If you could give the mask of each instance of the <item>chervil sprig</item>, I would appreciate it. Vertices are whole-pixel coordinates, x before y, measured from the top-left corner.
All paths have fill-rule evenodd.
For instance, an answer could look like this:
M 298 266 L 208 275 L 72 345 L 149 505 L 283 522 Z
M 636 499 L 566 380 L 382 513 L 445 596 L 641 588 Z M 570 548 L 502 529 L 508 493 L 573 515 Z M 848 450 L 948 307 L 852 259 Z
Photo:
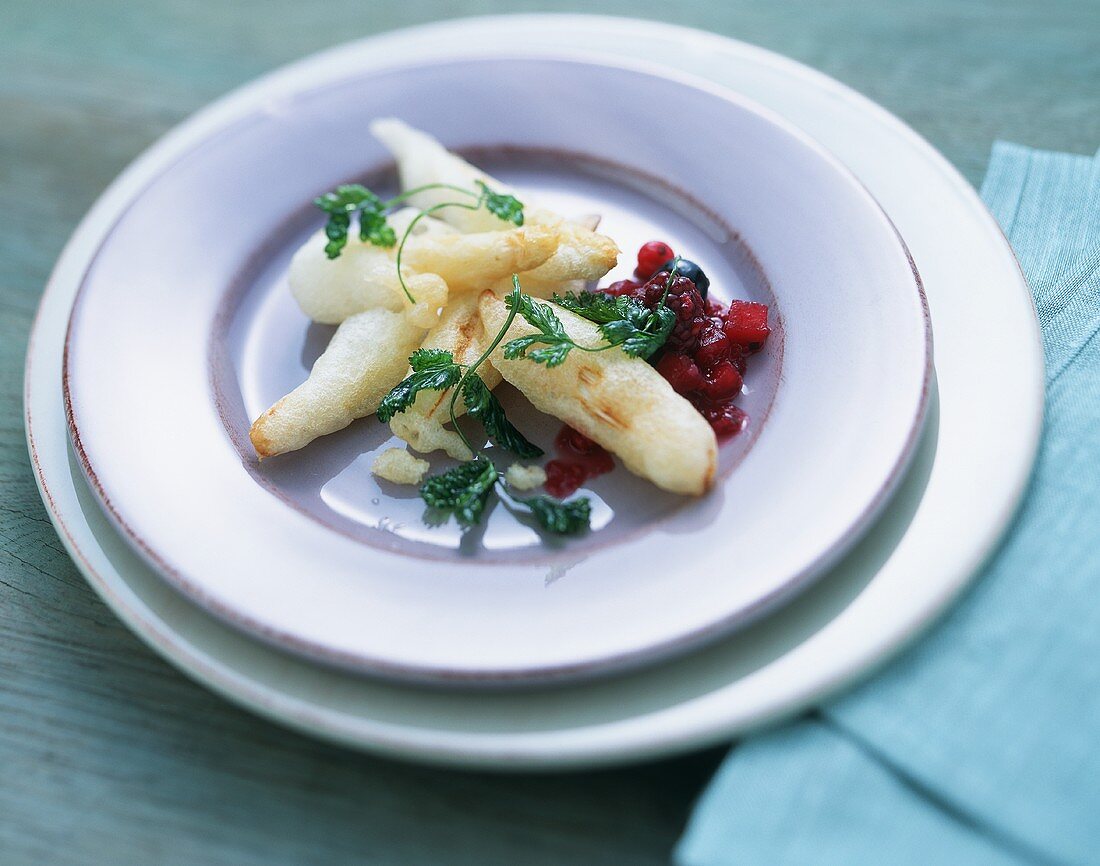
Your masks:
M 580 348 L 567 333 L 557 316 L 547 304 L 537 302 L 528 295 L 512 293 L 505 300 L 513 317 L 518 311 L 529 324 L 538 329 L 538 333 L 524 336 L 510 340 L 504 347 L 504 355 L 506 359 L 526 358 L 553 368 L 563 363 L 573 348 Z M 539 344 L 544 344 L 537 348 L 531 348 Z
M 576 343 L 568 333 L 551 307 L 526 295 L 505 299 L 539 332 L 513 339 L 504 345 L 504 355 L 506 359 L 526 358 L 551 368 L 562 364 L 573 349 L 589 352 L 600 352 L 619 346 L 626 355 L 647 359 L 663 346 L 676 323 L 676 315 L 664 303 L 675 275 L 670 273 L 659 302 L 652 310 L 634 298 L 627 296 L 614 296 L 597 292 L 568 293 L 564 296 L 554 296 L 553 302 L 598 325 L 605 344 L 597 347 L 589 347 Z
M 443 183 L 428 184 L 408 190 L 387 200 L 382 199 L 372 191 L 358 184 L 341 185 L 334 191 L 316 198 L 313 203 L 329 216 L 324 230 L 328 241 L 324 249 L 329 259 L 338 258 L 346 246 L 353 217 L 358 219 L 360 240 L 382 248 L 391 248 L 397 245 L 396 260 L 399 283 L 410 303 L 416 302 L 405 281 L 401 268 L 401 261 L 405 246 L 415 227 L 423 218 L 447 208 L 458 208 L 475 211 L 483 207 L 502 220 L 521 227 L 524 222 L 523 204 L 512 195 L 496 192 L 479 179 L 474 190 Z M 420 211 L 410 222 L 398 243 L 395 230 L 388 222 L 388 214 L 396 207 L 416 195 L 431 190 L 445 190 L 468 196 L 467 200 L 442 202 Z
M 462 367 L 454 362 L 452 354 L 444 350 L 426 349 L 420 348 L 409 357 L 409 363 L 413 372 L 389 392 L 382 400 L 377 411 L 378 419 L 384 423 L 388 423 L 394 415 L 406 411 L 414 402 L 418 393 L 423 390 L 445 390 L 457 384 L 462 377 L 463 372 Z
M 565 502 L 546 496 L 541 495 L 514 500 L 527 507 L 541 527 L 556 534 L 574 534 L 588 528 L 590 524 L 591 506 L 589 499 L 584 497 Z
M 475 525 L 480 521 L 490 494 L 499 479 L 499 472 L 491 461 L 480 455 L 470 461 L 462 463 L 446 472 L 428 478 L 420 488 L 420 496 L 430 507 L 442 512 L 453 514 L 460 525 L 467 527 Z
M 377 246 L 388 248 L 393 247 L 396 242 L 395 232 L 387 223 L 385 214 L 388 204 L 367 188 L 357 184 L 341 185 L 336 190 L 314 199 L 314 204 L 328 215 L 325 231 L 328 242 L 325 248 L 326 255 L 331 259 L 337 258 L 347 243 L 348 234 L 353 216 L 358 216 L 360 228 L 360 239 Z
M 652 310 L 630 296 L 612 296 L 597 292 L 581 292 L 559 296 L 555 295 L 553 299 L 558 305 L 598 324 L 600 333 L 610 346 L 620 346 L 627 355 L 648 359 L 665 343 L 676 322 L 675 313 L 662 303 Z
M 530 459 L 542 456 L 543 450 L 526 439 L 507 418 L 504 410 L 498 399 L 479 376 L 475 374 L 469 377 L 465 382 L 462 389 L 463 401 L 469 416 L 478 420 L 482 425 L 488 437 L 497 445 L 524 459 Z
M 451 353 L 441 350 L 420 349 L 409 358 L 413 372 L 384 398 L 378 410 L 380 420 L 387 422 L 396 414 L 410 408 L 421 390 L 452 390 L 448 408 L 451 424 L 474 456 L 472 460 L 427 479 L 420 488 L 420 495 L 429 507 L 444 515 L 453 515 L 460 526 L 469 527 L 479 523 L 494 487 L 509 504 L 523 506 L 541 527 L 554 534 L 575 534 L 588 528 L 591 509 L 588 499 L 580 498 L 564 502 L 545 496 L 518 498 L 510 495 L 495 464 L 475 447 L 457 422 L 457 398 L 461 395 L 468 414 L 482 423 L 488 437 L 498 446 L 524 458 L 540 457 L 544 452 L 524 437 L 507 418 L 503 408 L 476 371 L 499 345 L 515 318 L 522 293 L 518 277 L 513 275 L 512 305 L 504 323 L 490 344 L 474 363 L 464 368 L 455 362 Z
M 513 223 L 517 227 L 523 226 L 524 221 L 523 205 L 512 195 L 497 193 L 493 191 L 482 181 L 476 181 L 481 191 L 481 199 L 488 211 L 504 221 Z

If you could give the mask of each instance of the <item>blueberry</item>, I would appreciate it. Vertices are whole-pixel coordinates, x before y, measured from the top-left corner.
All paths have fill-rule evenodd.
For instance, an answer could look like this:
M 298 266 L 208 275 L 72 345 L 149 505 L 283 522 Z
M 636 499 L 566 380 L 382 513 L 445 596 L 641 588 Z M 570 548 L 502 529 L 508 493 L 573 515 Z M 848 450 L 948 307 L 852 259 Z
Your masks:
M 689 260 L 682 258 L 678 260 L 672 260 L 661 267 L 661 272 L 669 272 L 675 262 L 675 269 L 678 274 L 686 277 L 692 281 L 703 299 L 706 300 L 710 282 L 700 266 Z

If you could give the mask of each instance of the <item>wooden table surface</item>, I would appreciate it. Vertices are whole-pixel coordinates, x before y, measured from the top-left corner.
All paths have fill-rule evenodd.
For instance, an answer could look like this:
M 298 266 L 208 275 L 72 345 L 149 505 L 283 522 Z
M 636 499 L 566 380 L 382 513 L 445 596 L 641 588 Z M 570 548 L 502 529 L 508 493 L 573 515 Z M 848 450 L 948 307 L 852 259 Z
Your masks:
M 498 0 L 272 2 L 195 0 L 0 0 L 0 512 L 0 864 L 166 863 L 267 864 L 279 863 L 640 864 L 665 862 L 696 794 L 721 756 L 721 750 L 627 769 L 555 776 L 501 776 L 435 770 L 363 756 L 304 738 L 240 711 L 182 676 L 129 634 L 87 586 L 63 550 L 37 496 L 24 441 L 21 405 L 22 367 L 28 330 L 48 271 L 76 222 L 110 180 L 142 149 L 202 104 L 270 68 L 345 39 L 447 17 L 512 11 L 583 11 L 677 20 L 765 46 L 813 65 L 871 96 L 914 126 L 977 184 L 994 138 L 1087 153 L 1100 146 L 1100 0 L 927 0 L 917 3 L 876 0 L 693 0 L 674 4 L 640 0 L 574 0 L 553 4 Z

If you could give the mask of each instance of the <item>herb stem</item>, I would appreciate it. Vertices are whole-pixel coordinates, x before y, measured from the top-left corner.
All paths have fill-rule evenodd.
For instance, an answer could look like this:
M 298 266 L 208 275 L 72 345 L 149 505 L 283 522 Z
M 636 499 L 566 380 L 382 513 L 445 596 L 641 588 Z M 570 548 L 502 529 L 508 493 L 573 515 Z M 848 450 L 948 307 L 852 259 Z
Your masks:
M 670 268 L 669 275 L 666 281 L 662 295 L 657 305 L 659 307 L 664 305 L 676 275 L 676 269 L 682 259 L 680 255 L 676 255 Z
M 401 266 L 404 248 L 416 225 L 424 218 L 436 212 L 449 207 L 456 207 L 473 211 L 479 209 L 483 197 L 478 195 L 478 202 L 471 204 L 456 202 L 447 202 L 439 203 L 419 212 L 411 221 L 400 241 L 396 255 L 396 267 L 400 285 L 409 302 L 415 304 L 416 300 L 410 291 L 405 281 Z
M 481 199 L 482 193 L 474 190 L 446 183 L 429 183 L 404 191 L 385 201 L 384 208 L 387 210 L 406 201 L 417 194 L 437 189 L 453 191 Z
M 474 363 L 467 367 L 463 375 L 453 390 L 448 406 L 449 416 L 452 425 L 462 440 L 476 457 L 482 456 L 480 450 L 475 448 L 458 425 L 455 410 L 456 401 L 470 375 L 474 373 L 479 366 L 483 364 L 500 343 L 509 329 L 516 316 L 518 308 L 518 297 L 521 291 L 518 274 L 513 274 L 513 287 L 512 296 L 517 299 L 513 303 L 504 324 L 488 347 Z

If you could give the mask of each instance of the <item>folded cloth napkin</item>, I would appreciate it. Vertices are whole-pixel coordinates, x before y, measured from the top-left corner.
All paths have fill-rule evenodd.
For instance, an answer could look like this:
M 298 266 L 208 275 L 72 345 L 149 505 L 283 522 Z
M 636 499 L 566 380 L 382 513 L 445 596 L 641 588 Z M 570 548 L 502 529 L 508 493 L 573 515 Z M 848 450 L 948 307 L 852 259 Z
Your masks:
M 876 677 L 803 719 L 747 740 L 731 752 L 697 805 L 675 855 L 681 866 L 820 864 L 1100 864 L 1100 158 L 1053 153 L 997 142 L 981 192 L 1013 246 L 1032 287 L 1046 346 L 1046 427 L 1031 487 L 1005 541 L 972 589 L 932 632 Z

